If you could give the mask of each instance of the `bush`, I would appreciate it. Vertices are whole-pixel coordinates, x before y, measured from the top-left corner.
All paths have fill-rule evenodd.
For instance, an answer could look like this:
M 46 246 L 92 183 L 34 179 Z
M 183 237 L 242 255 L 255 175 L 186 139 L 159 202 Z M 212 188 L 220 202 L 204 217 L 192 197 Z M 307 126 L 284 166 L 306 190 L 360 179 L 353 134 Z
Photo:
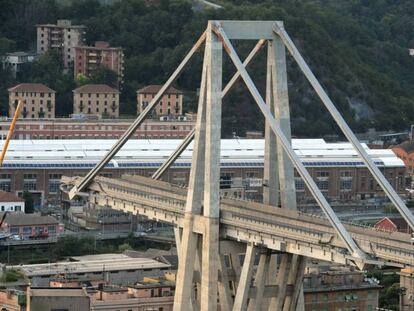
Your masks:
M 10 269 L 6 270 L 0 279 L 0 282 L 7 282 L 5 283 L 12 282 L 17 282 L 19 279 L 23 279 L 24 277 L 24 276 L 20 270 L 13 269 Z

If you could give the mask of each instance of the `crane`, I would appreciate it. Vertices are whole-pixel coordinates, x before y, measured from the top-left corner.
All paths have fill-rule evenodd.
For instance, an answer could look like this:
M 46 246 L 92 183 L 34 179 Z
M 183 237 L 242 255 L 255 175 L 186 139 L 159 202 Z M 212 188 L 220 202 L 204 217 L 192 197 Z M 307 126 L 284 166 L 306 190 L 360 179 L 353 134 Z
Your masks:
M 8 147 L 11 138 L 12 138 L 14 130 L 15 125 L 17 121 L 23 102 L 22 98 L 19 98 L 18 103 L 11 123 L 7 137 L 0 156 L 0 168 L 3 164 L 3 163 Z

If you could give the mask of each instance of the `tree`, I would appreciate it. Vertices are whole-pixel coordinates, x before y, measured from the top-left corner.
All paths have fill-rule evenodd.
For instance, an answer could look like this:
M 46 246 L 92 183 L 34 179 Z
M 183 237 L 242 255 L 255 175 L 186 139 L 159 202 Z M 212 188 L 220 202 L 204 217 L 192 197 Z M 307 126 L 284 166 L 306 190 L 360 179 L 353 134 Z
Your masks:
M 34 212 L 34 200 L 33 196 L 30 192 L 26 191 L 24 191 L 22 196 L 25 201 L 25 213 L 29 214 Z
M 112 70 L 102 65 L 98 65 L 92 72 L 89 79 L 88 83 L 97 84 L 105 84 L 115 88 L 118 88 L 118 78 L 116 73 Z

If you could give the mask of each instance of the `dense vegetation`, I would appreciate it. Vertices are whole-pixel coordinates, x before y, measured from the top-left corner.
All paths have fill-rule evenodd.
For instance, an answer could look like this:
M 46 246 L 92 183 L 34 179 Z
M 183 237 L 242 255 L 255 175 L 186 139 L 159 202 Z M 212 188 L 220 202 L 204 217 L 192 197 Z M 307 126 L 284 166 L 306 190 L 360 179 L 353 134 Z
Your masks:
M 414 76 L 414 59 L 409 56 L 407 48 L 414 47 L 414 2 L 410 0 L 350 0 L 346 1 L 322 0 L 217 0 L 225 8 L 218 10 L 209 9 L 195 10 L 189 0 L 162 0 L 156 1 L 132 0 L 114 1 L 112 5 L 104 5 L 95 0 L 56 1 L 2 0 L 0 4 L 0 53 L 18 50 L 35 50 L 35 23 L 55 23 L 57 18 L 66 18 L 87 26 L 87 44 L 99 40 L 107 40 L 114 46 L 122 46 L 125 50 L 125 82 L 122 92 L 121 113 L 130 115 L 135 113 L 135 90 L 148 83 L 163 83 L 204 29 L 208 19 L 284 20 L 286 28 L 315 73 L 353 129 L 359 131 L 371 126 L 380 129 L 404 129 L 414 122 Z M 293 122 L 293 133 L 299 136 L 314 136 L 337 131 L 332 122 L 299 70 L 290 59 L 289 66 L 290 92 Z M 62 75 L 56 55 L 46 55 L 40 59 L 15 81 L 4 70 L 0 70 L 0 96 L 1 112 L 6 113 L 7 88 L 17 82 L 37 81 L 44 82 L 59 92 L 57 112 L 61 114 L 71 113 L 72 89 L 76 86 L 70 73 Z M 223 109 L 225 135 L 229 135 L 237 129 L 237 134 L 242 135 L 245 129 L 263 129 L 263 120 L 250 97 L 245 95 L 245 86 L 240 82 L 226 99 Z M 179 88 L 185 90 L 187 109 L 195 109 L 196 92 L 199 82 L 202 51 L 176 82 Z M 265 83 L 265 51 L 248 68 L 263 93 Z M 254 43 L 236 43 L 240 54 L 245 56 Z M 226 57 L 224 82 L 234 73 L 233 66 Z M 96 82 L 106 81 L 108 75 L 102 74 L 94 78 Z

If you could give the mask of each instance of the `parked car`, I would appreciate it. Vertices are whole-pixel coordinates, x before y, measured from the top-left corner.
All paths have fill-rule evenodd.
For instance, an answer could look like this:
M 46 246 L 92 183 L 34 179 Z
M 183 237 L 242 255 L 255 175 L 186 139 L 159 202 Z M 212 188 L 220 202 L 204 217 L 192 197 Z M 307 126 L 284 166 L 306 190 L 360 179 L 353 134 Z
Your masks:
M 50 235 L 46 232 L 37 232 L 35 233 L 30 236 L 29 235 L 29 239 L 47 239 L 49 236 Z
M 23 240 L 24 240 L 24 237 L 20 235 L 16 234 L 15 235 L 11 235 L 9 238 L 12 240 L 18 241 Z

